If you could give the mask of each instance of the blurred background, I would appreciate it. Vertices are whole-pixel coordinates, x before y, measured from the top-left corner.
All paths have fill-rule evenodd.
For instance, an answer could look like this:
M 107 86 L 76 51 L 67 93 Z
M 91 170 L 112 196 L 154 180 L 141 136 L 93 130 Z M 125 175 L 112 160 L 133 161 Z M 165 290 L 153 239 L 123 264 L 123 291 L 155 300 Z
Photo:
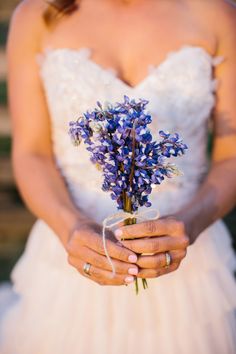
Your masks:
M 11 129 L 7 103 L 7 93 L 6 76 L 7 72 L 5 52 L 5 47 L 8 30 L 9 20 L 13 10 L 19 1 L 15 0 L 0 0 L 0 281 L 8 280 L 10 272 L 14 264 L 23 250 L 26 239 L 30 229 L 35 219 L 24 206 L 16 188 L 13 176 L 10 158 L 11 144 Z
M 0 0 L 0 282 L 9 279 L 10 272 L 13 266 L 22 252 L 31 227 L 35 220 L 35 218 L 25 207 L 18 193 L 13 176 L 10 158 L 11 148 L 11 130 L 9 114 L 7 104 L 7 88 L 6 79 L 7 71 L 5 51 L 6 40 L 8 31 L 9 20 L 13 10 L 19 1 L 15 0 Z M 234 248 L 236 249 L 236 209 L 225 217 L 225 221 L 232 234 Z

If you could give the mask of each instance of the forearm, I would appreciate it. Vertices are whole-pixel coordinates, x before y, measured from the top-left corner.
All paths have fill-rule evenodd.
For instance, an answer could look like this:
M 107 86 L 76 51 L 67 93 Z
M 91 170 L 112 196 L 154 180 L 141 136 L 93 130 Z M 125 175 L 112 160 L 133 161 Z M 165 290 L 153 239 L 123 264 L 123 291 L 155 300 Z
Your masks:
M 34 214 L 45 221 L 55 232 L 59 237 L 63 244 L 65 244 L 70 233 L 80 218 L 84 218 L 84 214 L 75 206 L 70 197 L 62 177 L 56 167 L 52 158 L 34 154 L 25 154 L 22 156 L 13 157 L 13 163 L 16 180 L 23 198 L 26 204 L 32 212 Z
M 186 206 L 175 215 L 184 222 L 187 232 L 190 238 L 190 242 L 193 243 L 202 231 L 215 221 L 225 215 L 234 207 L 236 200 L 236 158 L 214 163 L 207 176 L 194 197 Z

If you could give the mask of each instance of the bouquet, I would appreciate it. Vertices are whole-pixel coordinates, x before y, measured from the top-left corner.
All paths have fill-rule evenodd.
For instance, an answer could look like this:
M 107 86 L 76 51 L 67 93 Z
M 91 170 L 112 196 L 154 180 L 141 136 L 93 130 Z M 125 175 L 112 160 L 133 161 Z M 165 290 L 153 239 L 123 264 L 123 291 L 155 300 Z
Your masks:
M 113 105 L 108 103 L 103 107 L 101 103 L 97 101 L 97 106 L 94 110 L 86 112 L 75 121 L 69 123 L 69 133 L 74 144 L 78 145 L 83 141 L 89 151 L 91 162 L 97 165 L 102 172 L 103 176 L 103 183 L 101 187 L 103 191 L 110 192 L 110 196 L 117 204 L 117 208 L 125 212 L 123 220 L 126 225 L 136 223 L 138 216 L 138 208 L 142 206 L 149 207 L 152 205 L 149 199 L 153 186 L 158 185 L 167 177 L 168 178 L 181 174 L 176 165 L 167 161 L 167 159 L 173 156 L 177 157 L 183 155 L 187 147 L 177 133 L 171 134 L 169 132 L 159 131 L 160 141 L 154 141 L 148 126 L 152 121 L 152 117 L 146 110 L 148 101 L 144 99 L 134 100 L 124 95 L 124 101 Z M 105 254 L 110 262 L 114 274 L 115 270 L 106 249 L 105 242 L 105 230 L 103 234 Z M 143 287 L 147 288 L 147 283 L 146 279 L 142 279 Z M 138 292 L 138 281 L 136 277 L 135 283 L 136 287 L 136 292 Z

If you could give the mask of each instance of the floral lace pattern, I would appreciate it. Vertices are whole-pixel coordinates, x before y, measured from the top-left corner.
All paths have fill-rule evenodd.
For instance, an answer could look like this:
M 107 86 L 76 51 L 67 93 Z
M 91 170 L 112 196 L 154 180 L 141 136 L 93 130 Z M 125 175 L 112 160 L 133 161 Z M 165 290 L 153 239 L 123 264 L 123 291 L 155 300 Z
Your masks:
M 98 213 L 98 218 L 107 216 L 96 209 L 97 198 L 101 198 L 113 211 L 114 207 L 109 200 L 109 196 L 100 190 L 102 181 L 101 174 L 90 162 L 88 153 L 82 143 L 79 149 L 73 146 L 67 133 L 69 120 L 73 120 L 83 112 L 94 107 L 97 100 L 114 102 L 122 100 L 124 93 L 134 98 L 144 98 L 149 100 L 149 110 L 153 117 L 152 134 L 156 136 L 159 129 L 167 130 L 171 132 L 178 131 L 189 147 L 188 154 L 178 160 L 178 165 L 185 175 L 180 178 L 167 180 L 163 185 L 157 188 L 158 193 L 153 192 L 152 199 L 153 205 L 159 208 L 162 213 L 169 213 L 180 207 L 195 191 L 206 172 L 208 164 L 206 151 L 207 145 L 208 121 L 215 102 L 215 93 L 218 83 L 213 74 L 213 68 L 222 61 L 222 57 L 212 57 L 203 47 L 189 46 L 183 46 L 177 51 L 169 53 L 164 61 L 158 66 L 149 67 L 149 73 L 137 86 L 131 87 L 117 77 L 115 72 L 111 69 L 104 69 L 91 59 L 91 52 L 87 47 L 78 50 L 66 48 L 48 49 L 37 58 L 44 87 L 52 122 L 53 142 L 55 157 L 58 166 L 76 203 L 82 204 L 85 209 L 94 213 Z
M 235 311 L 236 306 L 234 270 L 236 266 L 229 233 L 220 219 L 202 232 L 195 243 L 188 248 L 187 256 L 177 271 L 148 281 L 149 288 L 136 296 L 133 286 L 113 286 L 101 287 L 86 277 L 81 276 L 68 262 L 68 255 L 54 231 L 43 220 L 38 219 L 32 228 L 25 251 L 11 274 L 14 293 L 9 288 L 9 297 L 6 289 L 0 289 L 0 324 L 0 354 L 53 354 L 101 354 L 139 353 L 156 354 L 194 354 L 236 354 L 235 334 L 236 330 Z M 208 120 L 215 102 L 216 81 L 213 75 L 213 68 L 222 59 L 212 57 L 202 48 L 186 46 L 171 54 L 157 67 L 151 68 L 148 76 L 132 89 L 108 69 L 103 69 L 91 60 L 88 48 L 77 51 L 68 49 L 49 50 L 39 57 L 41 74 L 52 122 L 54 151 L 57 164 L 76 203 L 99 221 L 114 213 L 116 207 L 109 195 L 101 190 L 101 175 L 90 161 L 84 146 L 74 148 L 67 133 L 68 122 L 87 109 L 95 106 L 96 101 L 120 101 L 124 93 L 135 98 L 144 97 L 150 101 L 150 110 L 153 116 L 153 133 L 161 128 L 179 132 L 189 146 L 189 152 L 177 160 L 185 175 L 181 178 L 171 179 L 157 188 L 152 201 L 161 213 L 170 213 L 187 201 L 196 190 L 207 169 L 206 149 Z

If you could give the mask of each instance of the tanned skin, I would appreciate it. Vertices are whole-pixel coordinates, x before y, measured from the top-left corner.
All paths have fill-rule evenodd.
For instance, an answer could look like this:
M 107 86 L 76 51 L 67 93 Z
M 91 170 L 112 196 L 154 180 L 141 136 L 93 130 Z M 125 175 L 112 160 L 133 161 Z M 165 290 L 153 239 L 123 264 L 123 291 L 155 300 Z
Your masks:
M 82 274 L 84 261 L 92 264 L 90 279 L 102 285 L 122 285 L 133 281 L 135 276 L 149 278 L 159 276 L 176 270 L 185 256 L 188 248 L 207 227 L 230 211 L 236 203 L 236 115 L 235 103 L 236 81 L 236 35 L 235 31 L 236 11 L 233 6 L 222 0 L 195 1 L 191 0 L 82 0 L 79 10 L 68 16 L 64 16 L 49 26 L 44 23 L 42 15 L 46 5 L 43 0 L 25 0 L 17 7 L 12 18 L 7 50 L 9 71 L 8 81 L 10 106 L 13 129 L 13 147 L 12 158 L 16 180 L 22 195 L 29 209 L 39 218 L 45 221 L 57 234 L 68 254 L 68 262 Z M 73 203 L 63 180 L 55 165 L 52 149 L 50 119 L 38 67 L 35 58 L 36 54 L 43 51 L 47 46 L 73 48 L 88 47 L 93 49 L 92 56 L 94 61 L 103 67 L 114 68 L 121 79 L 132 87 L 145 78 L 149 64 L 157 65 L 164 61 L 168 52 L 179 49 L 184 44 L 202 46 L 212 55 L 223 55 L 226 61 L 216 67 L 215 76 L 220 82 L 213 114 L 213 147 L 210 170 L 194 197 L 184 208 L 174 215 L 167 216 L 156 221 L 149 221 L 134 225 L 121 227 L 117 235 L 130 239 L 122 242 L 124 247 L 118 242 L 112 233 L 108 242 L 108 251 L 112 258 L 117 271 L 116 277 L 112 277 L 111 269 L 104 254 L 101 238 L 101 227 L 85 214 Z M 173 264 L 168 268 L 162 268 L 165 264 L 165 250 L 171 254 Z M 135 255 L 143 252 L 154 253 L 154 256 L 139 256 Z

